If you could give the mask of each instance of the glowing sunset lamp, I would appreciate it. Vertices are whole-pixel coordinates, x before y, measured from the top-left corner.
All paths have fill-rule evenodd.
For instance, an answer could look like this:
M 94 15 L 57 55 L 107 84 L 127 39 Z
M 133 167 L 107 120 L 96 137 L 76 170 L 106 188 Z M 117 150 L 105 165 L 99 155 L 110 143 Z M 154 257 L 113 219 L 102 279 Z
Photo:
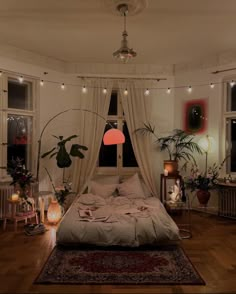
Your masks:
M 208 158 L 208 154 L 211 153 L 215 152 L 216 146 L 216 144 L 214 138 L 208 135 L 201 137 L 200 140 L 199 139 L 198 144 L 202 150 L 205 154 L 206 158 L 205 159 L 205 173 L 207 173 Z
M 120 130 L 112 128 L 113 129 L 109 129 L 104 135 L 103 140 L 104 145 L 108 145 L 123 144 L 125 141 L 125 137 L 123 133 Z
M 47 215 L 48 222 L 54 224 L 58 223 L 62 215 L 61 210 L 59 203 L 55 200 L 52 200 L 48 208 Z

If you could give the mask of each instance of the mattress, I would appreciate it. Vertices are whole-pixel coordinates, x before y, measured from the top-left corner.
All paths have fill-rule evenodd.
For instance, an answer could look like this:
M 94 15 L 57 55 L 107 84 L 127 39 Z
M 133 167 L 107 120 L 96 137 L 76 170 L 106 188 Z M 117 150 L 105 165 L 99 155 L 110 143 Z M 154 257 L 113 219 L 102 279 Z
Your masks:
M 77 197 L 62 219 L 58 227 L 56 236 L 57 244 L 68 245 L 91 244 L 101 246 L 112 246 L 112 245 L 136 247 L 142 245 L 163 243 L 163 241 L 171 241 L 180 239 L 178 227 L 166 211 L 159 199 L 154 197 L 150 197 L 143 199 L 131 199 L 121 196 L 111 196 L 106 199 L 98 195 L 90 194 L 84 194 Z

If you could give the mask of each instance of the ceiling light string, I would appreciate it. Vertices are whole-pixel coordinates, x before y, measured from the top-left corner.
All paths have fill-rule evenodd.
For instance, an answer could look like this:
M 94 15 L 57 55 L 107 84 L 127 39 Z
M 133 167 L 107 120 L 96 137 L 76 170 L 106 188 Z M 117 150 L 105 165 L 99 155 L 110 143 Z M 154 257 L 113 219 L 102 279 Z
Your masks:
M 96 89 L 101 89 L 103 94 L 107 94 L 109 88 L 102 86 L 103 87 L 97 86 L 87 86 L 85 81 L 83 84 L 77 83 L 67 83 L 54 81 L 47 79 L 40 79 L 39 77 L 35 77 L 31 75 L 29 75 L 13 72 L 6 70 L 1 69 L 3 70 L 0 70 L 0 77 L 2 77 L 4 73 L 9 74 L 16 76 L 18 75 L 18 77 L 19 83 L 23 83 L 28 78 L 32 79 L 33 78 L 38 80 L 40 85 L 41 86 L 45 86 L 46 83 L 57 84 L 59 85 L 62 90 L 66 90 L 66 86 L 81 87 L 83 93 L 87 93 L 87 92 L 89 88 L 93 89 L 98 88 Z M 143 90 L 145 96 L 149 96 L 152 90 L 165 90 L 167 94 L 170 94 L 173 90 L 177 89 L 186 88 L 188 92 L 190 92 L 191 93 L 194 88 L 199 87 L 208 86 L 211 88 L 209 89 L 214 89 L 216 85 L 229 83 L 232 88 L 236 85 L 236 81 L 235 80 L 231 80 L 231 82 L 227 81 L 218 82 L 204 83 L 192 85 L 184 85 L 169 87 L 138 87 L 135 89 L 139 89 Z M 93 80 L 95 78 L 103 79 L 126 80 L 140 80 L 147 81 L 151 80 L 159 82 L 161 80 L 166 80 L 166 78 L 143 78 L 135 77 L 131 78 L 105 77 L 93 77 Z M 126 87 L 122 90 L 127 94 Z M 46 72 L 44 72 L 44 75 L 49 74 Z M 81 79 L 82 77 L 77 76 Z

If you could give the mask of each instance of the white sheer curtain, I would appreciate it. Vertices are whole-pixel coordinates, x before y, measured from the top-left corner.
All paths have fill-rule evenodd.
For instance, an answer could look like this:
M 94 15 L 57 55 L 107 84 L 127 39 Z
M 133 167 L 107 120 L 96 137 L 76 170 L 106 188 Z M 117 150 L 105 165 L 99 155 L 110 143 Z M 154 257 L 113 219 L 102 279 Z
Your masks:
M 94 172 L 96 165 L 102 140 L 106 121 L 99 116 L 103 116 L 106 120 L 109 106 L 112 87 L 113 84 L 111 80 L 101 79 L 92 79 L 90 80 L 86 80 L 87 93 L 80 92 L 79 97 L 79 103 L 78 108 L 82 109 L 86 109 L 94 112 L 98 114 L 90 113 L 82 111 L 78 111 L 79 121 L 79 140 L 80 144 L 88 147 L 88 151 L 84 151 L 85 157 L 84 159 L 79 159 L 79 158 L 74 161 L 72 182 L 73 182 L 73 190 L 79 192 L 83 192 L 88 182 L 92 176 Z M 103 88 L 107 88 L 107 92 L 105 95 L 103 92 Z M 81 85 L 85 81 L 81 81 Z
M 151 104 L 149 96 L 144 96 L 144 90 L 147 86 L 145 81 L 133 81 L 125 82 L 119 81 L 119 89 L 122 100 L 122 104 L 124 109 L 125 117 L 131 140 L 133 148 L 136 158 L 138 164 L 144 181 L 150 191 L 153 195 L 157 195 L 156 187 L 152 169 L 151 158 L 151 140 L 149 136 L 142 136 L 139 134 L 135 133 L 135 129 L 142 127 L 144 122 L 150 121 Z M 128 95 L 124 95 L 124 89 L 128 89 Z

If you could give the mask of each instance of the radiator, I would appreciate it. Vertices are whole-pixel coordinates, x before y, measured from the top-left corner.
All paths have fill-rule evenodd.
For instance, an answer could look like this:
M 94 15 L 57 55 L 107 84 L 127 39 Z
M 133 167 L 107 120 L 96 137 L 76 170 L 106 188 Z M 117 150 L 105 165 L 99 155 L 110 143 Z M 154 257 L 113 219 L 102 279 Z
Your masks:
M 221 188 L 219 191 L 219 215 L 222 216 L 236 219 L 236 188 Z
M 14 186 L 10 185 L 8 183 L 4 184 L 0 184 L 0 219 L 3 219 L 4 215 L 6 215 L 9 211 L 9 206 L 7 200 L 8 199 L 9 199 L 14 192 Z M 38 197 L 38 183 L 36 182 L 31 184 L 31 188 L 32 194 L 33 197 L 37 195 Z

